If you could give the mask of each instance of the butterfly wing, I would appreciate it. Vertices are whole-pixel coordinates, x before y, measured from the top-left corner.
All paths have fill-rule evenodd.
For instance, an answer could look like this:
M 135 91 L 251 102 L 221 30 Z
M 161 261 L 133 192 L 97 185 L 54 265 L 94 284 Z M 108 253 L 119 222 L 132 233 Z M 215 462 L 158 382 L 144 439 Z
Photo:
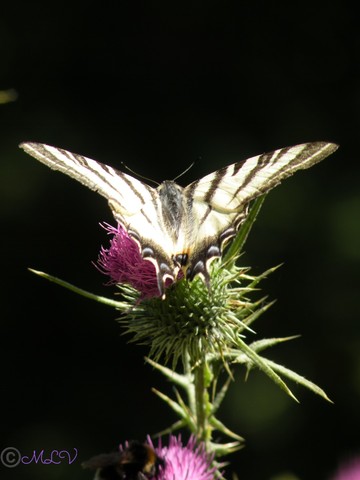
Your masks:
M 170 254 L 172 241 L 163 229 L 161 223 L 161 204 L 158 191 L 133 177 L 104 164 L 77 154 L 58 148 L 38 143 L 22 143 L 20 147 L 41 162 L 53 169 L 64 173 L 77 180 L 84 185 L 100 194 L 107 199 L 115 218 L 126 230 L 131 237 L 138 243 L 140 251 L 145 259 L 149 260 L 154 264 L 157 274 L 160 293 L 163 293 L 164 284 L 167 277 L 174 279 L 173 270 L 169 267 L 173 262 Z
M 89 188 L 97 192 L 108 200 L 112 209 L 117 215 L 131 217 L 140 211 L 147 202 L 151 202 L 156 194 L 156 190 L 134 178 L 124 173 L 104 164 L 77 154 L 58 148 L 38 143 L 32 143 L 22 143 L 20 147 L 41 162 L 53 169 L 57 170 L 70 176 Z
M 192 207 L 191 211 L 196 225 L 194 229 L 193 247 L 187 272 L 187 277 L 192 278 L 199 273 L 208 279 L 207 265 L 210 259 L 221 256 L 221 251 L 225 242 L 234 235 L 239 227 L 246 217 L 249 203 L 259 196 L 269 191 L 280 183 L 284 179 L 290 176 L 298 170 L 308 168 L 324 159 L 339 147 L 335 144 L 323 142 L 314 142 L 276 150 L 272 152 L 252 157 L 242 162 L 233 164 L 208 175 L 186 187 L 185 194 L 192 199 Z

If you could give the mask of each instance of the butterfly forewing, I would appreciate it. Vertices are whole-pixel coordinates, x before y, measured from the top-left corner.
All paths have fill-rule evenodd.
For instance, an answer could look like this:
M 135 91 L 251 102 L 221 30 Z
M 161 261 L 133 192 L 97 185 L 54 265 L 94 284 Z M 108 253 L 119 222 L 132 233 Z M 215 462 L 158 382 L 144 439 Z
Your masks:
M 124 173 L 104 164 L 77 154 L 61 149 L 43 144 L 35 143 L 24 143 L 19 145 L 28 153 L 38 160 L 51 168 L 62 172 L 77 180 L 84 185 L 105 197 L 112 205 L 112 211 L 115 207 L 118 215 L 123 215 L 127 218 L 140 211 L 144 204 L 152 200 L 155 190 L 146 184 Z
M 223 168 L 189 185 L 187 189 L 191 190 L 195 200 L 205 202 L 218 212 L 226 215 L 231 212 L 240 212 L 244 206 L 257 197 L 269 191 L 285 179 L 300 169 L 305 169 L 322 160 L 337 149 L 337 145 L 324 142 L 314 142 L 276 150 L 272 152 L 256 156 Z

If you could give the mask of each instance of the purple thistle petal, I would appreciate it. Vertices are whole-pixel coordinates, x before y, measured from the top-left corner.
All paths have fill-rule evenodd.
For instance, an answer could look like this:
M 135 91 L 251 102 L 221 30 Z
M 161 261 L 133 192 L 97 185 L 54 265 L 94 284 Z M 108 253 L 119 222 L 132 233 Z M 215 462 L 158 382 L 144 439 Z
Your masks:
M 103 225 L 109 235 L 114 235 L 110 242 L 110 247 L 106 249 L 102 247 L 98 257 L 97 266 L 100 271 L 110 277 L 110 283 L 121 284 L 129 284 L 141 293 L 142 298 L 160 297 L 158 286 L 155 266 L 149 261 L 142 258 L 137 243 L 129 236 L 124 228 L 120 224 L 116 228 L 108 224 Z
M 195 436 L 191 436 L 187 445 L 183 445 L 180 434 L 178 437 L 170 436 L 169 442 L 169 446 L 162 446 L 161 438 L 155 448 L 157 455 L 165 461 L 164 467 L 160 467 L 159 474 L 155 480 L 214 480 L 215 476 L 216 468 L 212 467 L 213 455 L 206 454 L 204 443 L 197 444 Z M 151 439 L 148 437 L 148 443 L 153 446 Z

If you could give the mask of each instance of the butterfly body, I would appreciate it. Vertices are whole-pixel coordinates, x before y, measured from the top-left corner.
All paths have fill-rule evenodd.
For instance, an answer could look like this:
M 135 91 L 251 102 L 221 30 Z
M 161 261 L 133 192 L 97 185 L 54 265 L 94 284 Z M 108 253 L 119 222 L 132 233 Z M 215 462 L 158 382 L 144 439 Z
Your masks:
M 72 177 L 105 197 L 108 201 L 115 218 L 136 242 L 144 259 L 151 261 L 155 266 L 160 294 L 164 296 L 165 284 L 168 279 L 175 281 L 181 268 L 189 281 L 199 274 L 208 284 L 209 280 L 208 266 L 212 260 L 221 256 L 225 243 L 236 234 L 239 227 L 246 217 L 250 202 L 275 187 L 284 179 L 290 176 L 298 170 L 308 168 L 322 160 L 335 151 L 339 147 L 333 143 L 321 142 L 313 142 L 280 149 L 232 164 L 193 182 L 184 188 L 172 181 L 166 180 L 155 189 L 133 177 L 104 164 L 65 150 L 38 143 L 24 143 L 20 146 L 28 153 L 43 163 Z

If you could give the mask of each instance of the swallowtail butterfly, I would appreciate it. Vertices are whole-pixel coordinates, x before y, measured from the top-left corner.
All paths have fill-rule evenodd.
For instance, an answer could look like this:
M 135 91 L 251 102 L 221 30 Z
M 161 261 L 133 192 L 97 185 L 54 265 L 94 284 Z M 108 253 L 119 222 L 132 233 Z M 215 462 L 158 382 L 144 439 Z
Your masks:
M 221 255 L 224 244 L 235 234 L 247 215 L 249 202 L 270 190 L 298 170 L 308 168 L 324 159 L 338 148 L 336 144 L 324 142 L 313 142 L 280 149 L 253 157 L 217 170 L 183 188 L 173 181 L 164 181 L 156 189 L 131 176 L 99 162 L 62 149 L 38 143 L 21 143 L 21 148 L 41 162 L 53 169 L 63 172 L 106 198 L 115 218 L 136 242 L 144 259 L 151 261 L 155 265 L 160 293 L 164 295 L 165 283 L 167 279 L 175 280 L 180 269 L 184 271 L 187 279 L 191 280 L 199 273 L 208 284 L 209 280 L 208 266 L 210 261 Z

